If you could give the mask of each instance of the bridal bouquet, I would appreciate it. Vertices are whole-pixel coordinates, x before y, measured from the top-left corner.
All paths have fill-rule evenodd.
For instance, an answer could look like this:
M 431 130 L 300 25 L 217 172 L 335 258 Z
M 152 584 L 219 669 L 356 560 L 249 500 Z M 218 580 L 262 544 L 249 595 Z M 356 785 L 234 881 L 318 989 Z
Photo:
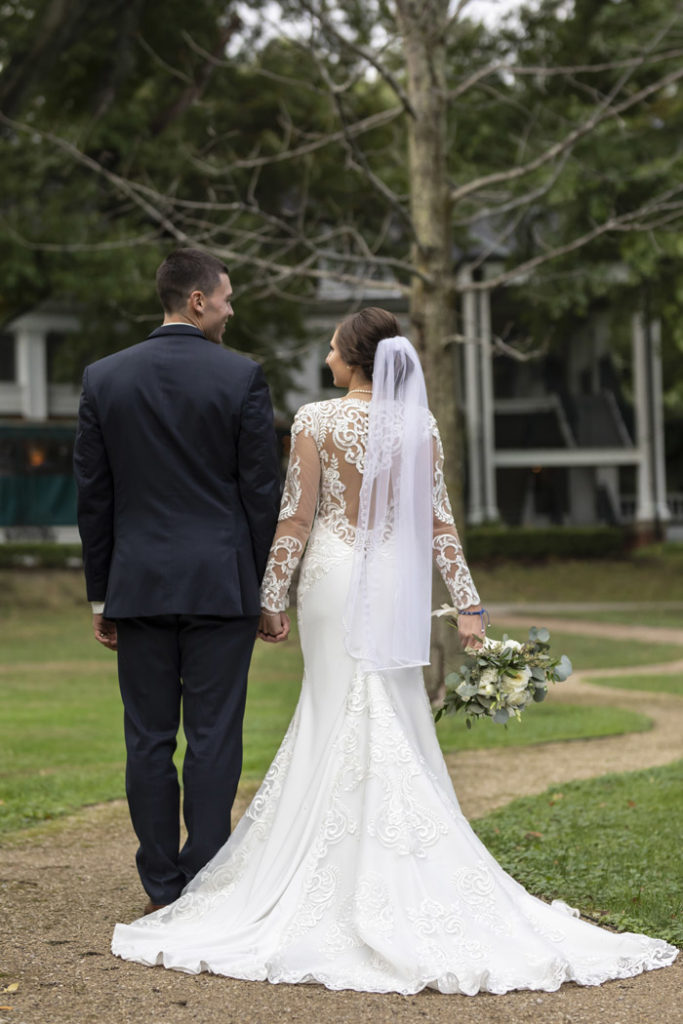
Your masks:
M 531 627 L 528 641 L 521 643 L 505 636 L 499 641 L 486 637 L 480 649 L 466 648 L 466 662 L 455 672 L 449 674 L 445 679 L 446 694 L 443 705 L 434 713 L 437 722 L 443 714 L 453 714 L 464 709 L 467 727 L 478 717 L 491 717 L 495 723 L 506 724 L 513 716 L 520 720 L 521 713 L 530 702 L 542 702 L 546 698 L 549 683 L 565 680 L 572 673 L 572 666 L 568 656 L 553 657 L 550 653 L 550 634 L 547 629 Z M 446 615 L 455 626 L 457 622 L 457 610 L 445 606 L 437 615 Z

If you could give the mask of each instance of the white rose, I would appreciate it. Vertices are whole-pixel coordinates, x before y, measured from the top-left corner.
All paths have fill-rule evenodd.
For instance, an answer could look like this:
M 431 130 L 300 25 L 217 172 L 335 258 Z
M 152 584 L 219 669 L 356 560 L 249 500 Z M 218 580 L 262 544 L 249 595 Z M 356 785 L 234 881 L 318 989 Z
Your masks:
M 503 643 L 503 649 L 521 650 L 522 644 L 514 639 L 508 638 Z
M 485 637 L 481 648 L 485 651 L 500 652 L 503 648 L 503 643 L 500 641 L 487 636 Z
M 506 696 L 506 702 L 512 706 L 522 706 L 527 703 L 528 699 L 527 687 L 531 676 L 531 670 L 526 666 L 518 670 L 508 673 L 501 678 L 501 690 Z
M 498 671 L 494 668 L 487 668 L 482 672 L 478 686 L 480 693 L 485 696 L 493 696 L 496 692 L 496 685 L 498 678 Z

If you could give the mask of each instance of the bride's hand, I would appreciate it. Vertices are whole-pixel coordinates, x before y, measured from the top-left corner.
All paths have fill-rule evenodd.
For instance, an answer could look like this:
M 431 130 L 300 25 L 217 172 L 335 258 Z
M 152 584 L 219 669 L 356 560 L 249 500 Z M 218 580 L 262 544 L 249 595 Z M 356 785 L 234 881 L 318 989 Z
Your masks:
M 290 621 L 288 615 L 283 612 L 277 612 L 261 611 L 257 633 L 258 637 L 266 642 L 276 643 L 284 640 L 288 637 L 290 630 Z
M 458 629 L 459 639 L 463 649 L 477 649 L 481 646 L 486 635 L 485 615 L 475 614 L 482 611 L 482 605 L 477 605 L 465 610 L 474 614 L 465 614 L 461 612 L 458 617 Z

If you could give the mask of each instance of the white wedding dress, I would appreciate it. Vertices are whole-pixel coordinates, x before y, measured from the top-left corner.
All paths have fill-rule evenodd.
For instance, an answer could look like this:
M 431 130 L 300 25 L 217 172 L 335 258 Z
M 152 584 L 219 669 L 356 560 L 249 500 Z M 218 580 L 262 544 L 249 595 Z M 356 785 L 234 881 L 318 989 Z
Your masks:
M 208 971 L 236 978 L 290 983 L 318 982 L 329 988 L 412 994 L 427 986 L 446 993 L 506 992 L 513 989 L 555 990 L 566 980 L 590 986 L 672 964 L 678 951 L 663 941 L 636 934 L 615 934 L 581 921 L 565 903 L 547 904 L 529 894 L 497 865 L 463 817 L 441 754 L 420 668 L 365 674 L 345 650 L 342 616 L 348 587 L 367 432 L 368 403 L 348 397 L 304 406 L 295 417 L 289 469 L 280 519 L 262 590 L 265 607 L 284 609 L 291 578 L 305 547 L 298 592 L 298 617 L 305 667 L 300 699 L 283 743 L 261 786 L 228 842 L 169 907 L 115 930 L 112 951 L 124 959 L 193 973 Z M 469 606 L 478 601 L 453 522 L 444 483 L 441 442 L 434 422 L 434 558 L 456 606 Z

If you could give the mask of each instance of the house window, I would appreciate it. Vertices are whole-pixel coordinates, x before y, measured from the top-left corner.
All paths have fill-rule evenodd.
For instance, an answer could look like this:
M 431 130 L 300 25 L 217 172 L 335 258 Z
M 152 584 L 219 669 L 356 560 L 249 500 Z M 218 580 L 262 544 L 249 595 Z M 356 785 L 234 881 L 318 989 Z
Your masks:
M 7 382 L 14 382 L 16 379 L 16 367 L 15 344 L 14 335 L 7 333 L 0 333 L 0 381 Z

